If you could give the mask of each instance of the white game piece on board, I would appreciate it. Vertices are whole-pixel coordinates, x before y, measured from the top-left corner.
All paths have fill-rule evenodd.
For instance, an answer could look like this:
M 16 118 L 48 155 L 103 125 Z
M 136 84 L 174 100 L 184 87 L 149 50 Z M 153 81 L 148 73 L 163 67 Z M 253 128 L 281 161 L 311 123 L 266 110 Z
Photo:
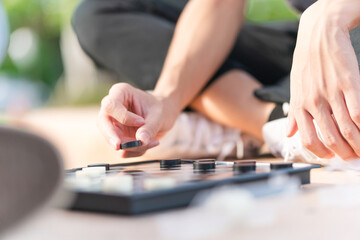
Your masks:
M 90 167 L 82 168 L 82 171 L 91 172 L 105 173 L 106 171 L 106 167 L 104 166 L 100 166 L 98 167 Z
M 86 177 L 78 178 L 73 177 L 71 178 L 66 178 L 64 182 L 64 183 L 66 187 L 67 188 L 75 190 L 85 190 L 92 189 L 92 182 L 90 178 L 84 178 Z
M 78 171 L 76 171 L 76 177 L 99 177 L 105 175 L 106 171 L 106 168 L 104 167 L 89 167 L 87 168 L 83 168 L 82 170 Z
M 147 190 L 151 190 L 164 189 L 174 187 L 176 183 L 175 179 L 171 178 L 149 178 L 144 180 L 144 188 Z
M 133 177 L 129 175 L 124 175 L 120 176 L 109 176 L 104 179 L 103 186 L 103 191 L 106 192 L 113 192 L 126 193 L 130 193 L 133 189 Z

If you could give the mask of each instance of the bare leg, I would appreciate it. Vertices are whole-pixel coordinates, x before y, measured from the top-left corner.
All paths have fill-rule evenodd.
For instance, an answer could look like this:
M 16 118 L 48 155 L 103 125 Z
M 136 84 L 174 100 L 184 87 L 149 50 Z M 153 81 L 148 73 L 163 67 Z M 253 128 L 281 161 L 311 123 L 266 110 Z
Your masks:
M 262 132 L 262 126 L 266 123 L 271 112 L 276 107 L 274 103 L 263 102 L 254 97 L 253 91 L 262 86 L 253 77 L 243 71 L 237 70 L 233 70 L 223 75 L 211 85 L 198 97 L 192 102 L 191 107 L 206 116 L 215 121 L 227 126 L 239 129 L 242 131 L 255 136 L 263 141 Z

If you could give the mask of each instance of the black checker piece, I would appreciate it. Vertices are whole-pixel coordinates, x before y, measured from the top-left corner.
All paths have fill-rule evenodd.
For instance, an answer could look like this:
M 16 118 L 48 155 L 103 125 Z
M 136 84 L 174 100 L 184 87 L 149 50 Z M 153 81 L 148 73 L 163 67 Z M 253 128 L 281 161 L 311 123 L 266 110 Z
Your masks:
M 120 149 L 126 149 L 130 148 L 137 147 L 141 146 L 142 144 L 140 140 L 136 140 L 138 141 L 133 141 L 120 144 Z

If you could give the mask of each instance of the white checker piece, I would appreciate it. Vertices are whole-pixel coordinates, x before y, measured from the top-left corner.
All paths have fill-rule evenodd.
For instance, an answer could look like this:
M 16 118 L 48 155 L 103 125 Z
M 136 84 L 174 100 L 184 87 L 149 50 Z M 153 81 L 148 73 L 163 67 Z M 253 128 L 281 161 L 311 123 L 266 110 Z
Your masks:
M 103 191 L 109 193 L 115 192 L 122 193 L 130 193 L 133 189 L 133 177 L 129 175 L 123 175 L 121 176 L 115 175 L 113 176 L 109 176 L 104 179 L 103 186 Z

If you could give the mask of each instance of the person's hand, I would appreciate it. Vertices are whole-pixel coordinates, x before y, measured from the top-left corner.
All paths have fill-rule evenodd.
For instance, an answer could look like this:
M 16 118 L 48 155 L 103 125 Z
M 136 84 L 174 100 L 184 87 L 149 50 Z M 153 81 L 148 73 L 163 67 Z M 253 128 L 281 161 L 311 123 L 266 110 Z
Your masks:
M 169 100 L 135 88 L 128 84 L 124 83 L 118 83 L 111 88 L 108 95 L 102 100 L 101 107 L 98 118 L 98 125 L 108 142 L 113 146 L 115 150 L 119 150 L 121 143 L 138 140 L 142 141 L 142 146 L 125 150 L 122 150 L 122 157 L 133 157 L 143 155 L 147 149 L 157 146 L 159 143 L 158 138 L 165 132 L 171 128 L 177 115 L 172 109 L 171 105 Z
M 357 59 L 349 37 L 349 30 L 353 27 L 350 20 L 353 9 L 359 5 L 359 0 L 353 1 L 348 1 L 358 5 L 339 5 L 341 1 L 319 1 L 310 7 L 301 17 L 297 43 L 294 55 L 293 67 L 291 73 L 291 97 L 287 137 L 293 136 L 298 129 L 304 146 L 320 158 L 332 158 L 336 154 L 345 160 L 357 158 L 360 154 L 360 77 Z M 314 125 L 313 120 L 318 124 L 324 144 L 320 141 Z M 360 15 L 358 10 L 356 14 Z

